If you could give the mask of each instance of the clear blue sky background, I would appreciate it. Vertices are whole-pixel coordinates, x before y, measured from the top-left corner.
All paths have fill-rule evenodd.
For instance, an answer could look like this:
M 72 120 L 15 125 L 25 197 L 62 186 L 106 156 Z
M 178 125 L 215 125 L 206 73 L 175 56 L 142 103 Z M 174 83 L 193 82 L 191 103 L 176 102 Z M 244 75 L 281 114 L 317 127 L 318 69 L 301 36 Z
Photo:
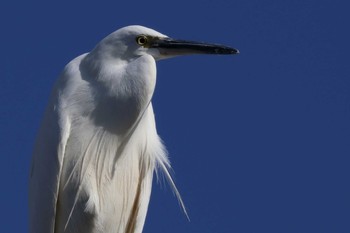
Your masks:
M 306 0 L 263 1 L 259 0 L 147 1 L 115 1 L 94 2 L 82 1 L 62 1 L 58 3 L 43 1 L 1 1 L 0 6 L 0 107 L 0 179 L 1 233 L 27 232 L 27 182 L 32 146 L 53 84 L 65 64 L 75 57 L 92 49 L 98 41 L 111 32 L 126 25 L 139 24 L 150 27 L 175 38 L 207 41 L 230 45 L 242 51 L 238 56 L 190 56 L 158 62 L 158 79 L 156 92 L 153 100 L 159 133 L 166 143 L 175 172 L 176 181 L 188 209 L 191 222 L 186 220 L 167 185 L 154 185 L 144 232 L 194 233 L 313 232 L 350 232 L 350 65 L 349 6 L 346 1 Z

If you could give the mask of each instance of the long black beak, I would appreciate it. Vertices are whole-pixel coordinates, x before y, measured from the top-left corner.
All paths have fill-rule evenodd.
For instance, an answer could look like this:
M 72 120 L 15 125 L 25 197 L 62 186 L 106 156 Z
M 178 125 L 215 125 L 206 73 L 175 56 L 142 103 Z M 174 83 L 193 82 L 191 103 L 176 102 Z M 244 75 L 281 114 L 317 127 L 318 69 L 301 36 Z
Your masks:
M 237 49 L 222 45 L 191 41 L 181 40 L 177 40 L 170 38 L 157 38 L 152 41 L 150 45 L 151 48 L 155 48 L 159 49 L 159 50 L 162 55 L 171 56 L 191 54 L 223 54 L 227 55 L 234 54 L 238 54 L 239 52 Z

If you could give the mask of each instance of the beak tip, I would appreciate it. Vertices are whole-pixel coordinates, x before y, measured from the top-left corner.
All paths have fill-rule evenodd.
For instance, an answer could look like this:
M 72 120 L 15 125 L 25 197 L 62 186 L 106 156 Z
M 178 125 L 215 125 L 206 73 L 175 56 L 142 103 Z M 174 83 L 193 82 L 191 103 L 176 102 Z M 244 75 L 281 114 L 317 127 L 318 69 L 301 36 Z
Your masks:
M 240 51 L 237 49 L 233 49 L 232 52 L 232 54 L 240 54 Z

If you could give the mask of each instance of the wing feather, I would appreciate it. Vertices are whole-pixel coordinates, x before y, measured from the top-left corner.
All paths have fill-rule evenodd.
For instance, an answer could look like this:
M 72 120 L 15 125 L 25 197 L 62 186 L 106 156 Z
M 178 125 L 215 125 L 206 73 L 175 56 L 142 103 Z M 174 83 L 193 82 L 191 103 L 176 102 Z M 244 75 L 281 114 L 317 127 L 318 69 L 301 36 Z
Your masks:
M 30 233 L 54 233 L 55 229 L 59 185 L 66 145 L 69 137 L 70 127 L 71 126 L 68 117 L 64 118 L 59 115 L 57 99 L 57 95 L 53 93 L 51 100 L 44 116 L 44 119 L 38 135 L 33 154 L 31 171 L 29 183 L 29 197 Z
M 79 64 L 81 60 L 87 54 L 83 54 L 72 61 L 66 66 L 62 75 L 57 81 L 53 90 L 47 107 L 44 116 L 43 121 L 38 133 L 33 153 L 29 183 L 29 233 L 54 233 L 57 222 L 57 210 L 61 177 L 62 173 L 63 164 L 66 152 L 66 147 L 70 136 L 72 121 L 66 112 L 67 106 L 62 100 L 63 93 L 67 87 L 67 81 L 71 76 L 76 77 L 79 72 Z M 70 73 L 75 75 L 68 75 L 64 73 Z

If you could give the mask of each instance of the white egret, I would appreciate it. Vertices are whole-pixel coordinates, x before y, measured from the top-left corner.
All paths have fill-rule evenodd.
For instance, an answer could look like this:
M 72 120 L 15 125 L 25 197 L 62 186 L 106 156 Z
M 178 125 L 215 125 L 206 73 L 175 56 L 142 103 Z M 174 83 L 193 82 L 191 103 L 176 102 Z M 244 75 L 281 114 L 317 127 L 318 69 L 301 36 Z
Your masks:
M 183 208 L 184 206 L 168 171 L 170 165 L 163 145 L 157 134 L 151 101 L 156 81 L 156 60 L 187 54 L 237 54 L 237 50 L 225 46 L 172 39 L 151 29 L 140 26 L 128 26 L 114 32 L 105 38 L 90 52 L 77 57 L 67 64 L 54 87 L 34 149 L 29 185 L 30 233 L 142 233 L 150 196 L 154 170 L 158 166 L 169 180 Z

